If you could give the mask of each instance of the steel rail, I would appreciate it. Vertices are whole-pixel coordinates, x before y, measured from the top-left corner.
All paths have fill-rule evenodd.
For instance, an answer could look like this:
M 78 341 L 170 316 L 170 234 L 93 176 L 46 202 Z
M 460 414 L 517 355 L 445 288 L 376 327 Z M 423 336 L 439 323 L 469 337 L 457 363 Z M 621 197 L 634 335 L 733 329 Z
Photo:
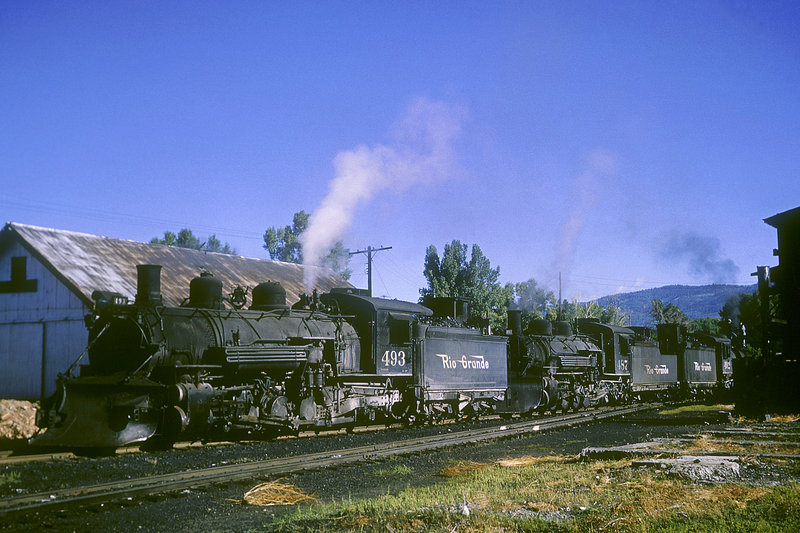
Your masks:
M 362 461 L 376 460 L 398 455 L 405 455 L 483 441 L 506 439 L 533 433 L 586 424 L 655 408 L 660 404 L 643 404 L 624 408 L 610 407 L 551 417 L 513 422 L 497 427 L 468 430 L 345 449 L 192 470 L 63 489 L 5 498 L 0 501 L 0 516 L 57 506 L 94 503 L 132 497 L 144 494 L 171 492 L 187 488 L 228 482 L 259 476 L 287 474 L 305 470 L 312 470 Z

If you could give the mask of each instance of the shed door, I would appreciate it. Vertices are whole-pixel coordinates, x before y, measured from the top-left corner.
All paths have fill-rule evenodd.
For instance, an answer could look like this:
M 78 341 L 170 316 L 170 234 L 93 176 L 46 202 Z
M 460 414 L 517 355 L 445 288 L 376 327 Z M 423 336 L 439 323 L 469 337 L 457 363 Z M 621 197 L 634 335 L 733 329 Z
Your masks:
M 43 324 L 37 323 L 25 324 L 0 324 L 0 366 L 3 370 L 0 374 L 0 397 L 6 398 L 33 399 L 39 399 L 42 391 L 42 382 Z

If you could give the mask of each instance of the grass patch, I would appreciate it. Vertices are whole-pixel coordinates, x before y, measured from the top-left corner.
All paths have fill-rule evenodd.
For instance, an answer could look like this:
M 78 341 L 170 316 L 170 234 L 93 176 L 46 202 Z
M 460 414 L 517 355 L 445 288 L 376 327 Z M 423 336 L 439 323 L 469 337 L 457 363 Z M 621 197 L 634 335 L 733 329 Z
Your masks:
M 413 473 L 413 469 L 407 465 L 401 464 L 397 464 L 387 468 L 375 470 L 375 474 L 380 477 L 386 477 L 405 476 L 409 475 Z
M 11 471 L 0 474 L 0 486 L 11 485 L 19 482 L 21 477 L 19 473 Z
M 487 532 L 500 530 L 577 532 L 582 531 L 776 531 L 800 531 L 800 484 L 774 488 L 754 487 L 741 484 L 702 486 L 666 478 L 656 471 L 631 467 L 630 461 L 581 462 L 568 458 L 555 456 L 507 459 L 491 464 L 456 462 L 444 469 L 454 474 L 433 485 L 406 488 L 397 493 L 375 498 L 301 507 L 289 514 L 278 516 L 268 530 L 357 531 L 449 531 Z

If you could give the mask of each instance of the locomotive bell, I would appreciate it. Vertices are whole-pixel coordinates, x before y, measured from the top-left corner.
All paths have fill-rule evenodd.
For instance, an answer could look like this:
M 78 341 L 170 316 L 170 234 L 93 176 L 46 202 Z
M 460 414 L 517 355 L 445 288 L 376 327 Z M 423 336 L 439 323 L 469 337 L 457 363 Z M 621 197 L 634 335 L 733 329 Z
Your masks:
M 287 309 L 286 298 L 286 291 L 279 282 L 268 281 L 260 284 L 255 287 L 252 292 L 252 304 L 250 308 L 252 310 L 268 311 L 278 309 Z

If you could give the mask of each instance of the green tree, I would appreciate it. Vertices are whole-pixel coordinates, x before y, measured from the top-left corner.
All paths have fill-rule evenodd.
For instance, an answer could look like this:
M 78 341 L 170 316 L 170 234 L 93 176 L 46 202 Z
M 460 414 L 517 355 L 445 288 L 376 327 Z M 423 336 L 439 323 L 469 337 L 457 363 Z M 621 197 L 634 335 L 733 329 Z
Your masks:
M 622 307 L 616 304 L 608 303 L 603 309 L 601 316 L 601 321 L 608 324 L 623 326 L 631 326 L 631 318 L 629 313 L 625 313 L 622 309 Z
M 514 291 L 516 298 L 515 302 L 523 311 L 523 316 L 527 310 L 533 318 L 540 318 L 544 317 L 550 307 L 557 305 L 556 297 L 552 290 L 548 290 L 538 286 L 536 280 L 531 278 L 526 281 L 514 284 Z
M 498 282 L 500 269 L 491 267 L 489 259 L 484 256 L 479 246 L 473 244 L 467 260 L 468 246 L 455 239 L 450 244 L 446 244 L 441 260 L 434 245 L 430 245 L 425 252 L 424 274 L 428 282 L 428 287 L 420 290 L 421 296 L 456 297 L 464 297 L 470 299 L 470 319 L 473 324 L 486 323 L 495 330 L 502 331 L 507 321 L 507 306 L 512 297 L 512 289 L 508 286 L 502 288 Z
M 208 251 L 226 254 L 231 254 L 235 255 L 236 251 L 226 242 L 224 244 L 217 238 L 215 234 L 209 236 L 206 242 L 204 249 Z
M 743 293 L 732 296 L 724 305 L 720 313 L 720 320 L 721 334 L 730 337 L 736 347 L 745 346 L 755 353 L 760 353 L 764 331 L 761 313 L 761 298 L 760 291 L 756 290 L 753 294 Z M 778 306 L 777 297 L 773 295 L 770 299 L 770 317 L 778 316 Z M 777 345 L 772 348 L 776 351 L 781 351 L 781 347 Z
M 152 244 L 161 244 L 171 246 L 177 246 L 177 237 L 173 232 L 169 231 L 165 231 L 163 239 L 159 239 L 158 237 L 153 237 L 150 242 Z
M 531 278 L 526 281 L 506 285 L 505 289 L 511 293 L 513 303 L 521 310 L 522 326 L 524 330 L 532 320 L 543 318 L 548 314 L 548 309 L 557 305 L 557 300 L 553 292 L 538 286 L 536 280 Z
M 598 320 L 602 323 L 621 326 L 628 326 L 630 323 L 630 316 L 622 311 L 620 305 L 610 304 L 604 307 L 596 301 L 582 303 L 575 300 L 570 301 L 564 300 L 561 306 L 561 320 L 572 321 L 582 318 L 593 318 Z M 556 320 L 558 312 L 557 305 L 548 309 L 547 319 Z
M 721 334 L 720 319 L 712 317 L 705 317 L 693 320 L 689 326 L 689 331 L 694 332 L 705 333 L 716 336 Z
M 293 215 L 293 221 L 291 226 L 287 225 L 283 227 L 268 227 L 264 234 L 264 247 L 269 253 L 271 259 L 299 264 L 303 264 L 303 250 L 298 237 L 308 228 L 309 214 L 302 210 Z M 349 250 L 344 247 L 342 241 L 338 241 L 331 249 L 328 254 L 323 260 L 321 265 L 331 269 L 344 279 L 349 279 L 352 272 L 348 267 L 350 257 Z
M 668 323 L 673 324 L 680 324 L 686 326 L 688 326 L 691 322 L 684 312 L 679 307 L 674 304 L 664 304 L 664 302 L 658 299 L 651 300 L 651 315 L 656 324 L 664 324 Z
M 213 233 L 206 242 L 202 242 L 199 238 L 195 236 L 191 230 L 187 228 L 183 228 L 176 234 L 170 231 L 164 231 L 164 238 L 153 237 L 149 243 L 155 244 L 159 244 L 184 248 L 236 255 L 236 251 L 227 242 L 223 244 Z
M 267 228 L 264 235 L 264 247 L 269 253 L 271 259 L 281 261 L 301 264 L 303 259 L 302 252 L 302 247 L 299 241 L 299 235 L 307 229 L 309 216 L 306 212 L 302 210 L 294 214 L 292 225 L 280 228 L 274 227 Z

